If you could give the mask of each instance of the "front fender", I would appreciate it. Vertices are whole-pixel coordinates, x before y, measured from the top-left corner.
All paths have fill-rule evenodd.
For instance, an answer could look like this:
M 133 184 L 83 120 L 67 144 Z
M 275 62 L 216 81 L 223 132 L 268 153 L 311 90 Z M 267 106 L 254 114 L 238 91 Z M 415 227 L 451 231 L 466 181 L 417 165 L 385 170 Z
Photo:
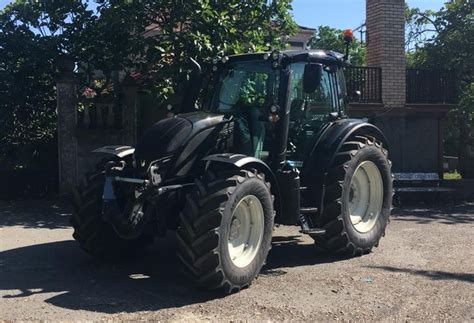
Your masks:
M 225 153 L 223 154 L 216 154 L 210 155 L 202 159 L 205 162 L 210 163 L 207 168 L 212 167 L 212 163 L 220 163 L 227 164 L 236 168 L 249 169 L 255 169 L 261 173 L 265 174 L 266 178 L 271 184 L 271 191 L 275 198 L 275 210 L 278 217 L 281 212 L 281 201 L 280 188 L 276 177 L 274 173 L 268 165 L 260 159 L 242 154 L 237 154 Z
M 222 153 L 224 154 L 216 154 L 210 155 L 204 158 L 203 157 L 203 161 L 217 162 L 231 164 L 239 168 L 243 168 L 243 166 L 256 163 L 266 168 L 271 172 L 271 169 L 261 160 L 254 157 L 249 156 L 241 154 Z
M 119 158 L 124 158 L 130 155 L 133 155 L 135 148 L 128 146 L 114 145 L 116 146 L 104 146 L 93 150 L 92 152 L 97 153 L 102 153 L 109 154 L 115 156 Z

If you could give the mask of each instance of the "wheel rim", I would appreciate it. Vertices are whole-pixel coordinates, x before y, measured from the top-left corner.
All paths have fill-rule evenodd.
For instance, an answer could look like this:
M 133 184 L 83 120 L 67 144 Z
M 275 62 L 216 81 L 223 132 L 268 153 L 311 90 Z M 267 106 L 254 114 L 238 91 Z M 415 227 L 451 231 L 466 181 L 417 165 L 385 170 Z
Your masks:
M 383 184 L 380 172 L 377 166 L 372 161 L 364 161 L 357 167 L 351 180 L 349 198 L 349 209 L 351 222 L 355 229 L 362 233 L 369 232 L 375 225 L 381 213 L 383 200 Z
M 261 203 L 258 198 L 253 195 L 247 195 L 241 199 L 234 210 L 229 227 L 228 249 L 230 257 L 234 265 L 241 268 L 245 267 L 251 263 L 256 256 L 262 242 L 263 236 L 264 211 Z

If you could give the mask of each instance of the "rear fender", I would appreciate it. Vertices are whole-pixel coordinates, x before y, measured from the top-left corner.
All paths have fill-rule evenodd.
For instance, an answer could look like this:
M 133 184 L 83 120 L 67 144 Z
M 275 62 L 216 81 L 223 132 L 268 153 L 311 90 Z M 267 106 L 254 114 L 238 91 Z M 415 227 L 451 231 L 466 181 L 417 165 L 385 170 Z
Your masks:
M 327 172 L 333 164 L 334 160 L 342 145 L 350 137 L 358 134 L 371 136 L 376 138 L 381 141 L 384 147 L 388 150 L 388 142 L 385 136 L 379 128 L 374 125 L 362 120 L 352 119 L 346 119 L 334 123 L 325 129 L 316 143 L 308 159 L 304 164 L 309 166 L 311 172 L 315 171 L 321 173 Z M 309 171 L 306 166 L 304 171 Z
M 362 135 L 374 137 L 381 141 L 384 147 L 388 150 L 388 142 L 385 136 L 378 127 L 363 120 L 353 119 L 343 119 L 332 124 L 325 129 L 316 143 L 310 155 L 306 161 L 301 175 L 302 185 L 308 187 L 311 200 L 315 200 L 319 205 L 318 209 L 322 212 L 325 189 L 325 182 L 327 174 L 333 166 L 334 160 L 342 145 L 353 135 Z
M 270 182 L 271 186 L 271 191 L 275 198 L 275 210 L 278 217 L 281 213 L 281 200 L 280 189 L 275 175 L 271 169 L 266 163 L 261 160 L 257 158 L 245 155 L 239 154 L 223 153 L 225 154 L 216 154 L 210 155 L 202 159 L 203 161 L 207 163 L 207 168 L 212 168 L 213 164 L 226 164 L 234 167 L 237 169 L 255 169 L 261 173 L 265 174 L 266 179 Z

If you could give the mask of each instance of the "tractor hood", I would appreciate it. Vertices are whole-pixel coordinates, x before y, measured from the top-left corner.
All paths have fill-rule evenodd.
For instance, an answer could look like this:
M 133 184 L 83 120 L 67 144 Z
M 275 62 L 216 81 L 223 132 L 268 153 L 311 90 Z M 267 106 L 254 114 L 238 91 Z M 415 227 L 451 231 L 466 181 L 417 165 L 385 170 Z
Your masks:
M 223 115 L 200 112 L 194 112 L 192 113 L 182 114 L 159 121 L 146 131 L 137 144 L 134 155 L 135 160 L 140 167 L 148 167 L 149 163 L 155 160 L 173 155 L 180 155 L 175 157 L 175 161 L 181 159 L 181 155 L 188 155 L 192 153 L 206 138 L 202 133 L 210 134 L 215 126 L 223 122 L 224 117 Z M 196 138 L 201 138 L 197 142 Z

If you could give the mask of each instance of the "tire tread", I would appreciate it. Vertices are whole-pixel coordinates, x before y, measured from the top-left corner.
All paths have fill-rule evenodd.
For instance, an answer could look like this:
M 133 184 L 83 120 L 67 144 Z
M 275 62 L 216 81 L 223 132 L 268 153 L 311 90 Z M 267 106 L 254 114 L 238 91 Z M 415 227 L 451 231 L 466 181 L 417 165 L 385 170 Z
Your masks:
M 248 286 L 248 283 L 234 284 L 226 277 L 220 261 L 219 248 L 219 235 L 218 231 L 222 219 L 225 206 L 230 197 L 239 184 L 244 182 L 246 178 L 257 178 L 269 188 L 269 184 L 265 182 L 265 178 L 247 170 L 237 170 L 218 173 L 209 171 L 195 181 L 196 190 L 187 195 L 187 204 L 179 216 L 182 222 L 177 232 L 178 239 L 178 257 L 183 262 L 185 270 L 190 277 L 201 286 L 207 289 L 220 289 L 228 293 L 236 292 Z
M 370 136 L 354 136 L 342 144 L 340 151 L 336 156 L 335 161 L 332 168 L 328 174 L 328 180 L 327 189 L 325 197 L 325 206 L 324 211 L 320 218 L 320 226 L 326 229 L 326 234 L 315 238 L 316 243 L 323 248 L 331 252 L 342 253 L 352 256 L 365 254 L 370 252 L 372 248 L 358 248 L 350 240 L 345 227 L 342 211 L 341 195 L 346 172 L 352 159 L 360 150 L 369 145 L 380 149 L 385 156 L 387 156 L 387 150 L 383 147 L 382 143 L 375 138 Z M 374 247 L 377 247 L 379 240 L 374 243 Z M 391 165 L 390 159 L 388 162 Z

